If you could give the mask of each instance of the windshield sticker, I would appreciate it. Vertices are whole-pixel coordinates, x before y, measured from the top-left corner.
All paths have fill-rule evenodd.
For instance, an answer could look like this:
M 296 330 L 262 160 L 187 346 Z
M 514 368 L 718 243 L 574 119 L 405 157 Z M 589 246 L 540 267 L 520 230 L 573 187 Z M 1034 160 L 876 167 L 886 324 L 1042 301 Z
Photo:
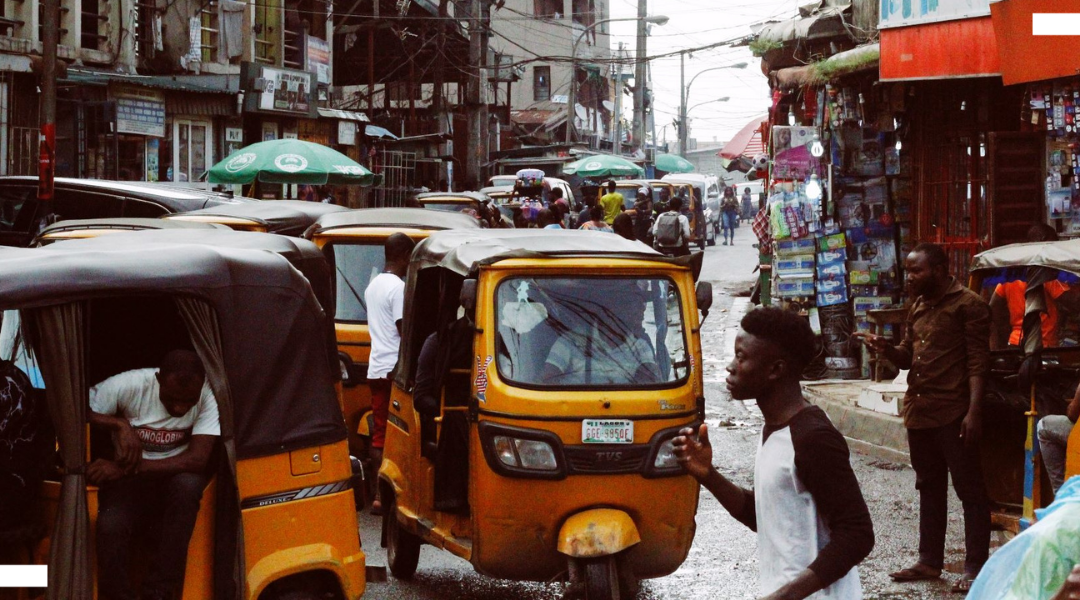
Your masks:
M 488 381 L 487 374 L 487 370 L 493 359 L 492 355 L 487 356 L 484 362 L 479 355 L 476 356 L 477 372 L 477 376 L 474 383 L 477 397 L 480 402 L 486 402 L 486 390 Z

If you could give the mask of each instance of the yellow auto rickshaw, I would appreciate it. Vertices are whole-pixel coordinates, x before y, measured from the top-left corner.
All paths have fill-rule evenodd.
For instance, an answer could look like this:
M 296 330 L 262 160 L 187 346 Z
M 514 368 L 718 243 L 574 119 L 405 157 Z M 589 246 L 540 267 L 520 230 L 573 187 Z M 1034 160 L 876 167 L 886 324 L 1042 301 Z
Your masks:
M 288 236 L 299 237 L 323 215 L 349 211 L 350 209 L 338 205 L 298 200 L 264 200 L 232 204 L 226 204 L 187 212 L 170 214 L 161 218 L 168 220 L 210 223 L 215 223 L 227 226 L 235 230 L 277 234 Z
M 87 484 L 86 465 L 113 450 L 107 436 L 102 440 L 87 426 L 87 389 L 104 378 L 135 368 L 155 366 L 167 350 L 194 349 L 203 363 L 219 409 L 221 434 L 207 472 L 209 478 L 189 547 L 183 599 L 359 598 L 365 589 L 365 558 L 360 543 L 353 490 L 359 482 L 348 453 L 344 421 L 335 391 L 336 355 L 327 334 L 326 316 L 307 278 L 274 248 L 260 248 L 253 238 L 280 240 L 285 238 L 232 232 L 192 231 L 146 231 L 59 243 L 40 249 L 0 249 L 0 309 L 18 311 L 29 353 L 45 385 L 40 398 L 51 416 L 45 428 L 54 432 L 60 470 L 44 473 L 39 500 L 32 507 L 24 540 L 31 549 L 31 562 L 49 565 L 48 599 L 95 598 L 94 538 L 98 509 L 98 487 Z M 132 552 L 135 580 L 146 552 Z M 221 235 L 247 238 L 239 243 L 218 242 Z
M 698 310 L 706 314 L 712 299 L 710 283 L 693 284 L 701 257 L 667 258 L 636 242 L 597 232 L 514 230 L 472 230 L 433 233 L 414 250 L 406 284 L 402 345 L 392 393 L 383 463 L 379 476 L 380 493 L 385 508 L 383 536 L 390 570 L 397 578 L 409 578 L 417 568 L 420 544 L 430 544 L 468 560 L 479 573 L 499 578 L 540 581 L 569 580 L 593 599 L 630 597 L 639 580 L 673 573 L 685 559 L 694 536 L 699 485 L 676 464 L 671 443 L 679 429 L 701 422 L 704 412 Z
M 997 526 L 1016 533 L 1035 522 L 1035 510 L 1049 505 L 1055 493 L 1044 469 L 1036 433 L 1039 420 L 1049 415 L 1063 415 L 1080 379 L 1080 239 L 1065 241 L 1013 244 L 992 249 L 974 256 L 970 269 L 970 288 L 984 296 L 991 305 L 991 371 L 987 382 L 983 413 L 983 437 L 980 448 L 989 496 L 997 505 L 992 517 Z M 1080 473 L 1080 428 L 1074 428 L 1068 442 L 1065 478 Z
M 332 213 L 321 217 L 309 231 L 307 235 L 322 251 L 331 268 L 336 299 L 334 317 L 337 345 L 343 379 L 343 405 L 350 438 L 350 448 L 354 456 L 365 457 L 372 424 L 370 416 L 371 401 L 366 379 L 371 340 L 368 330 L 364 294 L 370 280 L 384 269 L 384 245 L 387 238 L 394 233 L 401 232 L 418 242 L 434 231 L 446 229 L 476 229 L 481 226 L 477 219 L 466 214 L 443 212 L 413 208 L 374 208 Z

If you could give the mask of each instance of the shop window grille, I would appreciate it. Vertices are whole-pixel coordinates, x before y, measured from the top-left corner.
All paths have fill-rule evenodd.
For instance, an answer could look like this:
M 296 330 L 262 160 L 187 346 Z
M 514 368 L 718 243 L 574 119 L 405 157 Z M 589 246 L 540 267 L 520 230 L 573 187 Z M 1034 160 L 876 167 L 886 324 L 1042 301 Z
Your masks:
M 411 183 L 415 180 L 416 168 L 416 153 L 408 152 L 383 150 L 377 154 L 375 163 L 372 169 L 375 173 L 382 175 L 382 181 L 380 185 L 369 189 L 371 193 L 368 197 L 368 207 L 404 207 L 413 192 Z
M 200 10 L 200 37 L 202 62 L 206 64 L 215 60 L 220 40 L 219 2 L 215 0 L 210 0 L 203 4 Z
M 108 38 L 104 33 L 108 16 L 102 13 L 99 0 L 80 0 L 81 10 L 80 16 L 81 24 L 80 46 L 86 49 L 99 50 L 102 43 Z

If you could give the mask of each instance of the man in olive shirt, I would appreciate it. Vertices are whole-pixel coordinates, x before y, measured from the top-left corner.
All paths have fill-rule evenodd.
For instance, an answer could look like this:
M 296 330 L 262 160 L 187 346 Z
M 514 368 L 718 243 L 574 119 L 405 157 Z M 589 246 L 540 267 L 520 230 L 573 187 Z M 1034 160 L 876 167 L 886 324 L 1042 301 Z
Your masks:
M 883 336 L 860 335 L 872 352 L 881 354 L 902 369 L 910 369 L 902 413 L 909 440 L 910 457 L 920 498 L 920 530 L 919 561 L 914 565 L 890 575 L 896 582 L 937 579 L 944 565 L 944 546 L 948 519 L 947 498 L 948 476 L 952 476 L 954 488 L 962 503 L 964 512 L 966 555 L 964 574 L 954 587 L 954 592 L 966 592 L 989 556 L 990 508 L 979 461 L 978 442 L 981 431 L 981 408 L 989 362 L 990 311 L 986 302 L 949 276 L 947 255 L 938 245 L 920 243 L 904 260 L 908 294 L 914 298 L 900 346 L 892 346 Z

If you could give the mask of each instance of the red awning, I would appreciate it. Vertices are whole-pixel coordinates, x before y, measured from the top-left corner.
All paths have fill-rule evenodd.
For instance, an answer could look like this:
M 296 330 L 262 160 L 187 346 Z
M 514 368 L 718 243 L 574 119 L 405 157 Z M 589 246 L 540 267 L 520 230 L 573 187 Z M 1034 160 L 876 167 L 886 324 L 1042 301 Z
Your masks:
M 1001 70 L 993 24 L 990 17 L 986 16 L 884 29 L 880 29 L 880 80 L 885 81 L 949 79 L 954 78 L 996 76 L 1000 74 Z
M 1077 37 L 1051 36 L 1034 37 L 1033 32 L 1033 13 L 1075 13 L 1078 9 L 1077 0 L 1010 0 L 990 5 L 993 27 L 997 40 L 1003 83 L 1008 85 L 1075 76 L 1080 62 L 1080 44 Z
M 743 156 L 752 157 L 765 152 L 764 143 L 761 133 L 762 125 L 768 122 L 768 117 L 763 115 L 752 120 L 743 128 L 718 152 L 718 156 L 733 160 Z

